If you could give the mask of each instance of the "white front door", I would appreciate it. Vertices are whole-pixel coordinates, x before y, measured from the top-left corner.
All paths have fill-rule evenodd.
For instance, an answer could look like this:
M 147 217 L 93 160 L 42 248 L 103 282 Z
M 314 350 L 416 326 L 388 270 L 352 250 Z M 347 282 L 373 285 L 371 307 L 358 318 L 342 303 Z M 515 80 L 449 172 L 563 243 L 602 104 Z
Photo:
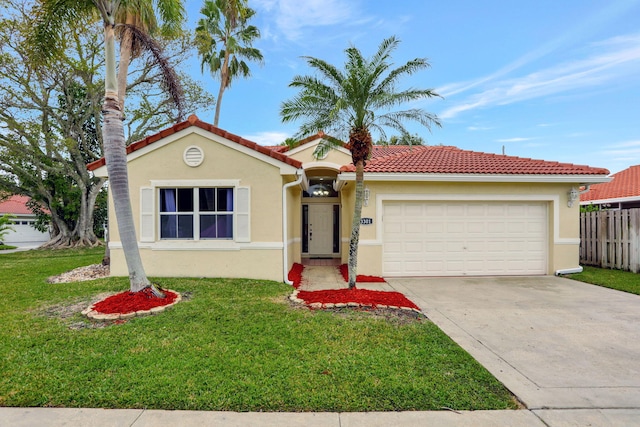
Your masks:
M 333 204 L 308 204 L 308 227 L 309 255 L 314 256 L 327 256 L 333 254 Z

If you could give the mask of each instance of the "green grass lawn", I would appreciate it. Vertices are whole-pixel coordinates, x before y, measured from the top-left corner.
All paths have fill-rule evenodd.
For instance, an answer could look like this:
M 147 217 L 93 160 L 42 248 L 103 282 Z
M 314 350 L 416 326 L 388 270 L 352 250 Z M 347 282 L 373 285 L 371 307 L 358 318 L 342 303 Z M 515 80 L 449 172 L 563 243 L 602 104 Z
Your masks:
M 597 285 L 635 294 L 640 295 L 640 274 L 619 270 L 606 269 L 594 267 L 585 266 L 582 273 L 567 275 L 566 277 L 576 280 Z
M 186 299 L 161 315 L 136 318 L 125 323 L 97 327 L 78 313 L 97 296 L 124 290 L 129 286 L 123 277 L 62 284 L 47 284 L 46 277 L 101 261 L 102 250 L 34 251 L 0 255 L 0 406 L 34 406 L 181 409 L 252 411 L 371 411 L 460 409 L 465 410 L 517 408 L 512 395 L 487 371 L 428 320 L 413 317 L 383 316 L 353 311 L 334 312 L 314 311 L 290 305 L 286 298 L 292 289 L 282 283 L 241 279 L 155 279 L 161 286 L 182 292 Z

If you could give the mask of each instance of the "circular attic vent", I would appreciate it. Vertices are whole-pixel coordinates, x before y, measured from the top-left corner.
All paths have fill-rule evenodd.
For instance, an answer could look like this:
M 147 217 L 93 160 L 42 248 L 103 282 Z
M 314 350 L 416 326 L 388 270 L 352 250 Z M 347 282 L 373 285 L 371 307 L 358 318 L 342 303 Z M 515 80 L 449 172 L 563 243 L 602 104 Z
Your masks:
M 201 148 L 196 146 L 189 146 L 184 152 L 183 157 L 184 161 L 188 166 L 195 167 L 199 166 L 203 162 L 204 158 L 204 154 Z

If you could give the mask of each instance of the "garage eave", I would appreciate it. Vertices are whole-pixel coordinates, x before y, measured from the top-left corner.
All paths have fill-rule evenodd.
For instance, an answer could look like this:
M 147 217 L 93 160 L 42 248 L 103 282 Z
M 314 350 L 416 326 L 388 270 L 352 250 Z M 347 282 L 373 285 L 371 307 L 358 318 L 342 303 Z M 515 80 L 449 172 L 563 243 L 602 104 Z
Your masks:
M 556 175 L 536 174 L 429 174 L 406 173 L 364 173 L 365 181 L 409 182 L 507 182 L 512 183 L 516 182 L 527 183 L 556 183 L 591 184 L 609 182 L 610 178 L 605 175 L 561 174 Z M 355 172 L 343 172 L 338 175 L 338 180 L 345 181 L 355 181 Z

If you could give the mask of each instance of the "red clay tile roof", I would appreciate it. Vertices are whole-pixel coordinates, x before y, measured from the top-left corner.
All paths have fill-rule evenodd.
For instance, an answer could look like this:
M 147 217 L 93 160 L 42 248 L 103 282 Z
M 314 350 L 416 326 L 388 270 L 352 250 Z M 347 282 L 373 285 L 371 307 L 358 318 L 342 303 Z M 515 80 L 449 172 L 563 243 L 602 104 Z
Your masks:
M 374 146 L 371 160 L 365 165 L 365 172 L 372 173 L 405 173 L 428 174 L 484 174 L 543 175 L 609 175 L 609 170 L 602 168 L 595 168 L 587 166 L 493 154 L 463 150 L 455 147 L 447 146 L 388 146 Z M 352 164 L 341 167 L 341 171 L 354 172 L 356 167 Z
M 0 204 L 0 215 L 7 214 L 7 213 L 19 215 L 24 214 L 32 214 L 32 211 L 25 205 L 30 199 L 29 197 L 20 195 L 14 195 L 3 201 Z
M 200 121 L 196 115 L 191 115 L 187 120 L 166 129 L 127 146 L 126 150 L 128 154 L 147 146 L 187 128 L 195 126 L 261 153 L 297 168 L 302 168 L 302 163 L 278 152 L 248 140 L 207 123 Z M 87 165 L 87 169 L 91 171 L 105 165 L 105 159 L 104 157 Z
M 296 142 L 292 147 L 286 145 L 282 146 L 267 146 L 267 148 L 271 149 L 278 152 L 283 153 L 287 152 L 292 149 L 296 148 L 309 142 L 313 141 L 317 139 L 323 138 L 326 136 L 329 138 L 337 139 L 325 134 L 322 130 L 316 133 Z M 347 144 L 342 143 L 343 148 Z
M 580 199 L 582 201 L 604 200 L 621 198 L 636 197 L 640 199 L 640 165 L 636 165 L 612 175 L 612 179 L 609 183 L 592 184 L 588 192 L 581 194 Z
M 395 145 L 387 145 L 389 146 L 381 145 L 374 145 L 371 155 L 371 159 L 375 159 L 377 158 L 400 153 L 413 150 L 423 146 Z
M 271 150 L 279 153 L 283 153 L 289 150 L 289 147 L 285 145 L 281 145 L 279 146 L 264 146 L 267 148 Z

